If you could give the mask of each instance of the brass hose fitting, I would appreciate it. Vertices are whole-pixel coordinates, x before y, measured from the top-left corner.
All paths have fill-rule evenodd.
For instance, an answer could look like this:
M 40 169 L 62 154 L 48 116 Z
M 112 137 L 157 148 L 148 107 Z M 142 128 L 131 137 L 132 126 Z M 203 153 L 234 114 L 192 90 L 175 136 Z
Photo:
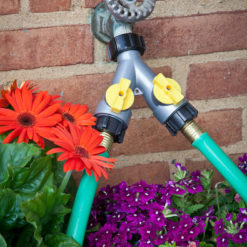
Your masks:
M 193 120 L 192 120 L 185 124 L 185 125 L 181 130 L 181 131 L 186 138 L 192 143 L 197 139 L 203 134 L 203 132 L 199 125 Z
M 112 145 L 114 141 L 113 136 L 108 133 L 109 132 L 104 131 L 102 133 L 101 131 L 101 136 L 103 136 L 103 140 L 100 145 L 105 147 L 106 149 L 106 151 L 110 152 Z

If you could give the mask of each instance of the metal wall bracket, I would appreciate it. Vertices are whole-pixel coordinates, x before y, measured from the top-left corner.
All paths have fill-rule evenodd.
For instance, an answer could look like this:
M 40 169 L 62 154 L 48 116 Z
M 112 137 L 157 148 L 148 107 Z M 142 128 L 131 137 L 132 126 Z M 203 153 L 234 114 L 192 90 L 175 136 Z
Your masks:
M 91 16 L 91 28 L 92 32 L 97 39 L 104 43 L 108 44 L 113 37 L 114 37 L 113 32 L 114 21 L 115 22 L 116 22 L 114 18 L 107 8 L 106 7 L 104 2 L 102 2 L 95 8 Z

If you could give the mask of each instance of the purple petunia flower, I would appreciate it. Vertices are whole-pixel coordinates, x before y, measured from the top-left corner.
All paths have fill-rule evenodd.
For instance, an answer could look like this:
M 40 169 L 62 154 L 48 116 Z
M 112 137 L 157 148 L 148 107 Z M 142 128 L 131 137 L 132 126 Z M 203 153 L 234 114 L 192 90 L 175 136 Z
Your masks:
M 231 189 L 229 188 L 227 188 L 224 190 L 226 194 L 229 194 L 231 191 Z
M 149 212 L 149 215 L 151 220 L 153 224 L 157 226 L 162 228 L 163 227 L 166 225 L 165 220 L 165 218 L 162 212 L 164 209 L 164 207 L 156 203 L 155 202 Z
M 245 154 L 241 157 L 239 157 L 239 161 L 240 161 L 238 165 L 238 166 L 244 174 L 247 174 L 247 154 Z
M 140 240 L 140 242 L 138 246 L 141 247 L 153 247 L 154 246 L 151 240 L 149 239 L 145 240 Z
M 160 245 L 164 244 L 166 240 L 164 239 L 166 239 L 166 235 L 164 234 L 159 235 L 157 236 L 156 234 L 156 237 L 154 241 L 155 246 L 156 245 Z
M 228 213 L 226 216 L 226 220 L 229 221 L 233 220 L 232 219 L 232 213 Z
M 230 234 L 225 233 L 221 235 L 216 238 L 217 247 L 226 247 L 228 246 L 229 240 L 231 236 Z
M 108 224 L 106 223 L 99 231 L 99 232 L 94 233 L 90 235 L 89 234 L 90 245 L 88 245 L 94 247 L 92 246 L 100 247 L 104 246 L 105 247 L 111 247 L 113 243 L 113 239 L 112 237 L 114 233 L 115 233 L 117 229 L 115 224 Z
M 121 212 L 124 212 L 128 214 L 130 213 L 131 214 L 135 213 L 138 209 L 138 207 L 133 205 L 128 202 L 120 202 L 119 208 L 117 209 Z
M 119 228 L 119 233 L 123 234 L 127 234 L 127 239 L 130 240 L 132 239 L 133 234 L 137 233 L 137 228 L 134 226 L 127 224 L 126 222 L 122 222 Z
M 174 164 L 177 169 L 184 171 L 186 171 L 186 167 L 182 166 L 180 163 L 176 163 Z
M 214 226 L 215 232 L 216 234 L 220 234 L 224 232 L 224 224 L 223 219 L 219 219 L 221 220 L 216 221 Z
M 171 194 L 182 195 L 186 193 L 186 191 L 180 187 L 175 184 L 177 183 L 173 182 L 175 181 L 169 180 L 167 184 L 167 195 Z
M 203 219 L 209 218 L 210 219 L 214 219 L 215 218 L 214 214 L 214 210 L 215 211 L 213 206 L 210 206 L 210 207 L 207 211 L 203 213 L 203 217 L 204 216 L 206 217 Z
M 247 222 L 247 208 L 240 208 L 240 212 L 237 216 L 237 221 L 240 222 Z
M 115 213 L 111 215 L 107 215 L 107 221 L 110 222 L 114 223 L 121 222 L 123 218 L 124 219 L 126 215 L 126 214 L 121 212 L 113 212 Z
M 236 234 L 234 234 L 232 238 L 233 242 L 240 244 L 247 243 L 247 229 L 242 229 Z
M 147 224 L 143 226 L 139 229 L 139 232 L 141 237 L 141 241 L 145 240 L 149 240 L 153 242 L 156 236 L 156 231 L 154 227 L 150 224 Z
M 193 172 L 192 171 L 191 176 L 192 180 L 200 180 L 201 176 L 201 172 L 198 170 Z
M 147 202 L 152 199 L 154 199 L 156 195 L 155 192 L 156 191 L 150 190 L 146 190 L 142 192 L 139 194 L 140 201 L 142 204 Z
M 237 193 L 234 198 L 234 199 L 237 203 L 241 203 L 240 202 L 242 199 L 238 193 Z
M 177 246 L 192 247 L 199 246 L 199 239 L 203 239 L 200 235 L 207 230 L 204 241 L 206 242 L 213 237 L 217 242 L 217 246 L 222 247 L 227 246 L 231 243 L 237 243 L 242 246 L 247 240 L 247 208 L 241 208 L 239 214 L 236 214 L 236 206 L 242 205 L 235 202 L 232 198 L 234 211 L 232 209 L 225 217 L 227 221 L 222 219 L 216 220 L 216 211 L 217 207 L 212 206 L 203 211 L 200 209 L 188 215 L 180 208 L 185 208 L 187 213 L 187 207 L 198 204 L 204 204 L 205 199 L 205 205 L 214 205 L 214 190 L 209 191 L 203 191 L 201 179 L 203 172 L 197 171 L 189 175 L 188 171 L 181 164 L 177 163 L 175 165 L 178 169 L 177 175 L 174 180 L 169 180 L 165 185 L 159 184 L 147 184 L 144 180 L 129 187 L 125 181 L 113 187 L 108 186 L 101 189 L 94 201 L 88 226 L 89 231 L 86 246 L 93 247 L 151 247 L 164 245 L 166 241 Z M 247 159 L 247 155 L 240 158 L 241 164 L 245 165 Z M 93 233 L 91 231 L 98 228 L 100 225 L 101 227 L 97 232 Z M 224 201 L 220 200 L 220 206 L 223 206 Z M 231 192 L 229 198 L 235 196 Z M 214 223 L 214 231 L 210 223 Z M 173 195 L 178 195 L 175 200 Z M 206 230 L 205 222 L 208 222 Z M 180 197 L 183 202 L 179 201 Z

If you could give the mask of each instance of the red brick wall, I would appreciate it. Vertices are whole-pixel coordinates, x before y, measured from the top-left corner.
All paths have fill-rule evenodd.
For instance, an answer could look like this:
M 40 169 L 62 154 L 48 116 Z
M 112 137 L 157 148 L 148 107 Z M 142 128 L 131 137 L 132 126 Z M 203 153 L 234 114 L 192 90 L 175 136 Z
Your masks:
M 143 59 L 156 73 L 161 72 L 167 76 L 172 77 L 181 84 L 183 92 L 200 113 L 197 120 L 200 124 L 232 158 L 236 163 L 238 155 L 247 152 L 247 22 L 247 7 L 245 1 L 240 0 L 230 1 L 213 1 L 199 0 L 195 5 L 193 1 L 169 0 L 164 1 L 160 0 L 156 2 L 156 7 L 152 15 L 147 20 L 137 23 L 134 30 L 145 37 L 147 49 Z M 19 82 L 30 79 L 37 82 L 41 89 L 45 89 L 62 96 L 65 101 L 88 104 L 92 113 L 110 83 L 117 64 L 108 61 L 105 54 L 105 46 L 93 38 L 90 29 L 89 19 L 92 9 L 102 0 L 1 0 L 0 5 L 0 86 L 6 86 L 16 78 Z M 175 159 L 193 170 L 212 167 L 198 151 L 193 149 L 181 134 L 175 137 L 171 136 L 166 129 L 152 115 L 142 97 L 138 96 L 135 100 L 132 119 L 123 144 L 114 144 L 111 156 L 118 157 L 116 168 L 110 175 L 110 181 L 101 180 L 100 186 L 110 183 L 115 184 L 123 180 L 132 183 L 144 179 L 151 183 L 161 183 L 170 178 L 174 169 L 171 164 Z M 215 171 L 214 181 L 221 179 L 219 174 Z M 76 174 L 77 180 L 81 174 Z

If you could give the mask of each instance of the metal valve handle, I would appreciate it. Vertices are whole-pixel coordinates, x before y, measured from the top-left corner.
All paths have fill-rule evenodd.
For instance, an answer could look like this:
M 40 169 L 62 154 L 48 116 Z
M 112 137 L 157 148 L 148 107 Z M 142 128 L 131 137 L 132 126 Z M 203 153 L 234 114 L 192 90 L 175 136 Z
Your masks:
M 114 17 L 118 20 L 125 23 L 133 23 L 141 20 L 144 19 L 149 16 L 152 12 L 155 6 L 156 0 L 145 0 L 141 3 L 142 2 L 137 2 L 137 0 L 104 0 L 106 5 L 106 6 Z

